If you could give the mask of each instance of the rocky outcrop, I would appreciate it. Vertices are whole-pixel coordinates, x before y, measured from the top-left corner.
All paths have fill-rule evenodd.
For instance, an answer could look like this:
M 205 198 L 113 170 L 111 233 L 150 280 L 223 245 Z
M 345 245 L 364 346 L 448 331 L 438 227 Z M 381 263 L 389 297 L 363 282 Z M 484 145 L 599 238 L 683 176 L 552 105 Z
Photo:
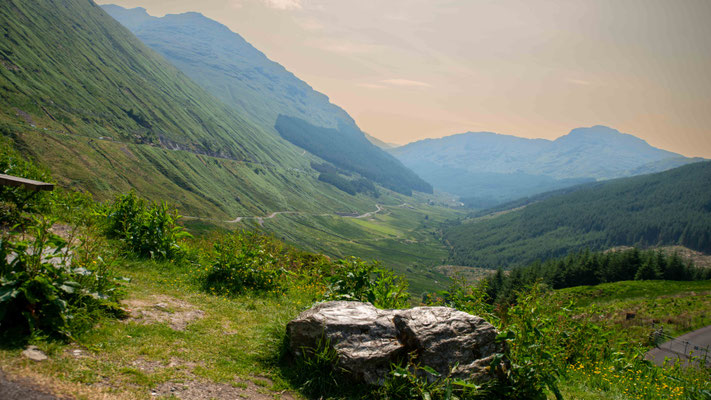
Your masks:
M 340 301 L 321 303 L 302 313 L 287 326 L 292 353 L 301 357 L 305 351 L 327 345 L 334 349 L 338 356 L 338 366 L 351 373 L 354 380 L 374 384 L 382 383 L 389 371 L 391 363 L 406 363 L 411 356 L 415 356 L 418 363 L 432 368 L 442 375 L 482 382 L 492 378 L 487 368 L 494 355 L 502 349 L 495 341 L 497 330 L 482 318 L 447 307 L 419 307 L 406 310 L 380 310 L 367 303 Z

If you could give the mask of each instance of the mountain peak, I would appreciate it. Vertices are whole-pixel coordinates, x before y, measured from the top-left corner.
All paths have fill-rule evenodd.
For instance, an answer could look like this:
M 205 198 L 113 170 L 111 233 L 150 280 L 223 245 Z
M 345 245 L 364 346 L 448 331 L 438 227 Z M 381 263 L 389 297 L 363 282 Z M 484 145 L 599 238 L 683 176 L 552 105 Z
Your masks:
M 573 129 L 568 134 L 558 138 L 553 142 L 559 144 L 563 143 L 567 144 L 584 142 L 590 144 L 594 143 L 606 146 L 632 146 L 644 151 L 651 150 L 662 151 L 651 146 L 644 140 L 633 135 L 621 132 L 619 130 L 602 125 L 596 125 L 591 127 L 582 127 Z

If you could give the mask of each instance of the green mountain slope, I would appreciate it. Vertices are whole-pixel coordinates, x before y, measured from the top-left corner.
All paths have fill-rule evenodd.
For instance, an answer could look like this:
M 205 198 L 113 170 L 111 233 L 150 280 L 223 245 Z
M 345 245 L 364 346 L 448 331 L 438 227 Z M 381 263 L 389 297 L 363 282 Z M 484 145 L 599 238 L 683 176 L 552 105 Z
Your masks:
M 487 132 L 472 132 L 435 139 L 422 140 L 389 151 L 407 166 L 438 188 L 470 199 L 471 204 L 494 204 L 578 184 L 585 181 L 616 178 L 663 171 L 700 160 L 687 158 L 675 153 L 652 147 L 643 140 L 604 126 L 596 126 L 588 128 L 579 128 L 553 141 L 541 139 L 529 139 Z
M 679 244 L 698 251 L 711 252 L 711 162 L 701 162 L 659 173 L 585 185 L 570 193 L 549 197 L 520 209 L 498 215 L 479 217 L 448 228 L 443 235 L 452 247 L 450 261 L 457 264 L 484 267 L 508 267 L 566 254 L 582 248 L 600 250 L 622 245 L 634 245 L 642 247 L 672 244 Z
M 137 37 L 226 104 L 246 115 L 266 132 L 277 134 L 276 129 L 286 139 L 317 156 L 335 163 L 345 170 L 358 173 L 386 187 L 409 195 L 412 190 L 431 193 L 431 186 L 411 172 L 396 159 L 368 141 L 350 116 L 339 107 L 330 103 L 328 97 L 314 90 L 279 64 L 272 61 L 238 35 L 219 23 L 196 13 L 169 15 L 160 18 L 149 16 L 144 8 L 127 9 L 108 4 L 105 10 L 134 33 Z M 304 121 L 295 129 L 284 129 L 298 125 L 284 121 Z M 293 140 L 297 131 L 304 140 Z
M 421 192 L 432 193 L 432 186 L 425 182 L 414 173 L 403 166 L 399 161 L 389 154 L 379 149 L 364 137 L 357 127 L 341 123 L 338 129 L 317 127 L 301 119 L 280 115 L 276 123 L 276 128 L 283 137 L 298 146 L 346 170 L 356 172 L 392 190 L 410 196 L 413 189 Z
M 50 167 L 60 184 L 85 188 L 101 198 L 132 188 L 149 197 L 177 202 L 182 212 L 192 215 L 222 217 L 288 209 L 315 210 L 371 209 L 373 201 L 363 197 L 355 198 L 317 180 L 317 174 L 309 169 L 310 162 L 316 160 L 274 134 L 270 134 L 212 96 L 146 46 L 92 2 L 81 0 L 27 2 L 9 0 L 0 3 L 0 103 L 0 121 L 3 125 L 3 134 L 11 136 L 20 147 Z

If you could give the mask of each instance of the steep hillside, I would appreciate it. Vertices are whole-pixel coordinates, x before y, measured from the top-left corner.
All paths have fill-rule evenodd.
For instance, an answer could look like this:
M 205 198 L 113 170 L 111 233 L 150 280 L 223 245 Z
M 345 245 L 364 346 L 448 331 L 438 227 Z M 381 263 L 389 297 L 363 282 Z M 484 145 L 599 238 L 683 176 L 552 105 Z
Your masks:
M 601 250 L 623 245 L 650 246 L 679 244 L 701 252 L 711 253 L 711 162 L 701 162 L 654 174 L 585 185 L 574 191 L 550 197 L 516 210 L 489 217 L 485 216 L 471 219 L 447 229 L 443 235 L 452 247 L 451 260 L 455 264 L 482 267 L 510 267 L 562 255 L 583 248 Z
M 486 132 L 460 134 L 438 139 L 428 139 L 390 150 L 402 162 L 437 188 L 471 199 L 471 203 L 491 204 L 573 185 L 587 181 L 614 178 L 661 171 L 679 166 L 696 160 L 650 146 L 643 140 L 603 126 L 579 128 L 553 141 L 541 139 L 528 139 Z
M 364 132 L 365 137 L 372 143 L 378 147 L 382 149 L 391 149 L 399 146 L 389 143 L 385 142 Z
M 301 119 L 280 115 L 276 123 L 276 128 L 283 137 L 298 146 L 346 170 L 356 172 L 392 190 L 410 196 L 413 189 L 421 192 L 432 193 L 432 187 L 412 172 L 404 167 L 399 161 L 389 154 L 382 151 L 364 137 L 362 133 L 355 127 L 347 124 L 340 124 L 338 129 L 325 128 L 314 126 Z
M 349 115 L 342 109 L 330 103 L 328 97 L 314 90 L 279 64 L 272 61 L 238 35 L 219 23 L 196 13 L 169 15 L 159 18 L 148 15 L 144 9 L 126 9 L 108 4 L 104 9 L 134 33 L 142 41 L 163 56 L 196 82 L 228 105 L 247 115 L 267 132 L 274 132 L 278 121 L 284 129 L 284 120 L 279 120 L 279 115 L 306 122 L 299 130 L 310 138 L 309 142 L 320 148 L 331 147 L 333 143 L 338 143 L 345 152 L 325 154 L 315 150 L 314 146 L 304 147 L 302 141 L 295 144 L 320 157 L 333 162 L 334 157 L 340 161 L 348 158 L 348 163 L 340 163 L 339 166 L 352 172 L 361 173 L 366 177 L 396 191 L 408 194 L 413 190 L 431 192 L 431 187 L 413 174 L 398 161 L 378 147 L 371 145 Z M 376 174 L 373 170 L 382 167 L 387 167 L 384 171 Z M 287 139 L 294 136 L 284 134 L 283 129 L 278 132 Z M 385 173 L 391 178 L 381 179 Z
M 161 55 L 196 82 L 225 103 L 242 111 L 263 127 L 273 129 L 278 115 L 283 114 L 301 118 L 315 125 L 336 128 L 339 123 L 354 123 L 351 117 L 341 108 L 330 103 L 328 97 L 316 91 L 279 64 L 272 61 L 238 34 L 231 31 L 225 26 L 198 13 L 170 14 L 160 18 L 151 16 L 142 8 L 127 9 L 114 5 L 103 5 L 104 10 L 138 37 L 142 42 Z
M 92 2 L 81 0 L 34 2 L 11 0 L 0 3 L 0 30 L 4 37 L 0 44 L 0 119 L 3 135 L 11 136 L 18 146 L 51 168 L 57 180 L 63 185 L 81 187 L 102 198 L 134 187 L 145 196 L 177 202 L 182 212 L 192 215 L 223 217 L 289 209 L 316 210 L 371 209 L 373 201 L 365 198 L 355 198 L 319 180 L 308 164 L 316 158 L 302 155 L 302 150 L 248 121 L 248 117 L 223 104 L 146 46 Z

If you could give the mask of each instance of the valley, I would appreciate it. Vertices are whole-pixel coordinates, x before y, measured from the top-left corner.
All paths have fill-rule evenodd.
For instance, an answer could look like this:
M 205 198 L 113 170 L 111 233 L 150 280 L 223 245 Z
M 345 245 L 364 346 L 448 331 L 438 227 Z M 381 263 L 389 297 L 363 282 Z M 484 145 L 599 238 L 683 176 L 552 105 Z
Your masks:
M 522 130 L 518 136 L 482 131 L 445 136 L 444 129 L 481 129 L 479 109 L 494 105 L 485 100 L 456 106 L 444 101 L 464 90 L 464 82 L 440 82 L 460 68 L 454 58 L 437 58 L 451 47 L 471 48 L 456 40 L 421 49 L 439 29 L 398 34 L 397 52 L 428 56 L 392 71 L 378 44 L 335 42 L 344 33 L 383 34 L 385 26 L 326 28 L 323 11 L 343 4 L 246 0 L 232 3 L 222 13 L 280 20 L 252 42 L 222 21 L 166 3 L 167 14 L 86 0 L 0 1 L 0 173 L 53 184 L 54 191 L 36 192 L 0 184 L 0 398 L 139 399 L 419 399 L 423 400 L 672 399 L 703 400 L 711 399 L 711 371 L 702 364 L 689 366 L 671 360 L 659 367 L 644 359 L 657 345 L 652 334 L 661 326 L 668 335 L 679 336 L 711 325 L 711 161 L 655 147 L 648 132 L 625 133 L 602 124 L 576 128 L 555 139 L 540 139 Z M 269 43 L 294 26 L 320 39 L 305 40 L 301 50 L 314 70 L 330 64 L 328 76 L 314 87 L 278 62 L 290 53 L 266 54 L 251 43 Z M 396 116 L 394 110 L 373 110 L 383 98 L 398 104 L 431 97 L 457 121 L 437 121 L 439 138 L 416 140 L 416 133 L 447 113 L 434 109 Z M 332 97 L 355 105 L 348 95 L 370 91 L 371 107 L 350 114 L 317 88 L 334 89 L 341 80 L 352 86 Z M 579 79 L 561 78 L 578 90 L 601 91 L 605 88 Z M 424 64 L 437 73 L 428 80 L 404 74 Z M 389 126 L 387 140 L 367 134 L 373 126 Z M 520 122 L 524 117 L 511 108 L 499 119 Z M 412 23 L 396 14 L 381 16 L 395 25 Z M 300 333 L 289 326 L 300 314 L 307 323 Z M 397 133 L 416 141 L 403 145 L 389 143 Z M 351 313 L 355 302 L 370 303 L 366 312 Z M 471 108 L 469 117 L 454 117 L 459 107 Z M 310 345 L 294 345 L 294 339 L 312 336 Z M 535 98 L 555 92 L 541 85 Z M 441 356 L 451 350 L 465 363 Z M 632 113 L 621 121 L 652 117 Z M 444 12 L 427 19 L 452 18 Z M 511 90 L 507 103 L 519 97 Z M 425 5 L 407 5 L 412 12 Z

